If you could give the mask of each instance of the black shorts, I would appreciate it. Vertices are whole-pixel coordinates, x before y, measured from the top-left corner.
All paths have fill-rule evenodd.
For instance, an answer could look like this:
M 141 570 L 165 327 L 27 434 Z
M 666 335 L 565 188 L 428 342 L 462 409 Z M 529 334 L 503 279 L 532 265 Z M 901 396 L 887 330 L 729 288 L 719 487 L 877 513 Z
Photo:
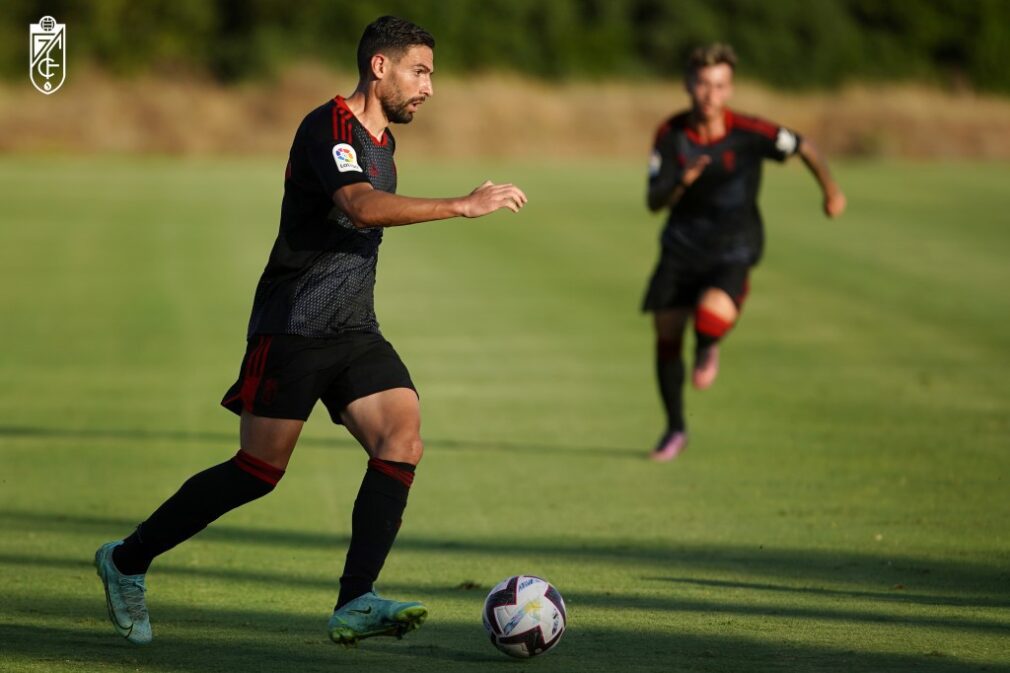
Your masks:
M 659 260 L 649 283 L 642 304 L 641 311 L 648 312 L 666 309 L 695 307 L 703 291 L 712 288 L 723 289 L 740 308 L 749 290 L 748 276 L 752 266 L 745 264 L 717 264 L 701 269 L 687 268 L 675 257 L 661 252 Z
M 258 416 L 287 419 L 307 420 L 317 400 L 323 401 L 334 423 L 341 424 L 340 413 L 352 401 L 382 391 L 400 387 L 416 390 L 407 369 L 391 345 L 380 335 L 372 333 L 348 333 L 332 338 L 313 338 L 294 335 L 257 335 L 250 337 L 238 379 L 223 398 L 221 405 L 238 415 L 244 410 Z

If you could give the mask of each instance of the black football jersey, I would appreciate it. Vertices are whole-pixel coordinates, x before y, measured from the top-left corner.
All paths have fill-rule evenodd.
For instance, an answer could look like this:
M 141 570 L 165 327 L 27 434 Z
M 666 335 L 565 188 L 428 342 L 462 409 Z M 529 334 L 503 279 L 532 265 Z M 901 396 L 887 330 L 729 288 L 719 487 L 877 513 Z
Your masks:
M 330 337 L 346 332 L 379 332 L 373 298 L 378 251 L 382 238 L 382 228 L 359 229 L 334 205 L 333 194 L 342 187 L 367 180 L 375 189 L 396 193 L 395 141 L 388 128 L 378 140 L 352 114 L 342 97 L 337 97 L 309 113 L 296 131 L 286 169 L 279 232 L 256 290 L 248 334 L 293 334 L 312 337 Z
M 766 159 L 784 160 L 799 149 L 800 139 L 796 133 L 784 127 L 727 110 L 725 114 L 726 135 L 705 143 L 689 126 L 689 113 L 683 112 L 670 118 L 657 130 L 649 168 L 649 188 L 672 192 L 687 166 L 704 153 L 710 157 L 710 162 L 698 178 L 671 209 L 661 239 L 665 251 L 676 258 L 686 267 L 699 269 L 721 264 L 757 264 L 763 250 L 763 225 L 757 202 L 762 174 L 762 162 Z

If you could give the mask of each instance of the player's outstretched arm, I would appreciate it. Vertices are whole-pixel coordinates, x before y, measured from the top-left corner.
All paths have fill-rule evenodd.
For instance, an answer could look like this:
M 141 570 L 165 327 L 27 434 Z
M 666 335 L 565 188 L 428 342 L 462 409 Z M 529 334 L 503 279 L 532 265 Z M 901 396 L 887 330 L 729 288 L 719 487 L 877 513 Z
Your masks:
M 798 151 L 804 162 L 820 185 L 824 197 L 823 208 L 826 215 L 833 218 L 841 215 L 846 207 L 846 198 L 841 190 L 835 182 L 825 161 L 813 143 L 807 139 L 803 137 Z
M 423 198 L 407 197 L 376 190 L 370 184 L 363 182 L 345 186 L 335 192 L 333 198 L 335 204 L 359 228 L 390 227 L 458 217 L 479 217 L 503 208 L 517 212 L 527 203 L 527 198 L 521 189 L 511 184 L 495 184 L 488 180 L 476 188 L 467 196 L 455 198 Z

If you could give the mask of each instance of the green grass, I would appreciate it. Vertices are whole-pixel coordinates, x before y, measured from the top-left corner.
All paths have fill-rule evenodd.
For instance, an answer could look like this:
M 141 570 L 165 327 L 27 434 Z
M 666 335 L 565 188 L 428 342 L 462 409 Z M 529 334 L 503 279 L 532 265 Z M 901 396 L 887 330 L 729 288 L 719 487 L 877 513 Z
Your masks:
M 9 671 L 725 671 L 1009 671 L 1010 665 L 1010 233 L 1006 225 L 1007 165 L 846 165 L 839 169 L 851 210 L 839 223 L 822 219 L 814 183 L 796 166 L 769 169 L 763 197 L 770 244 L 742 321 L 724 349 L 722 378 L 710 392 L 688 395 L 692 445 L 680 461 L 659 467 L 643 459 L 662 424 L 652 378 L 650 326 L 636 308 L 655 257 L 659 221 L 644 214 L 642 166 L 403 165 L 401 192 L 428 195 L 461 193 L 487 177 L 521 183 L 531 200 L 523 214 L 427 224 L 386 232 L 376 301 L 384 333 L 396 345 L 421 389 L 426 449 L 400 537 L 379 585 L 389 595 L 427 601 L 432 619 L 402 642 L 375 639 L 347 652 L 326 641 L 324 626 L 335 595 L 364 454 L 320 411 L 312 418 L 286 477 L 273 495 L 229 515 L 197 538 L 160 558 L 148 578 L 156 644 L 137 650 L 113 634 L 89 559 L 100 542 L 124 535 L 192 473 L 234 452 L 236 421 L 216 404 L 237 373 L 253 288 L 275 233 L 282 167 L 279 162 L 8 158 L 0 161 L 0 670 Z M 539 574 L 555 582 L 569 603 L 569 632 L 551 655 L 522 664 L 498 655 L 483 635 L 478 610 L 488 587 L 517 572 Z

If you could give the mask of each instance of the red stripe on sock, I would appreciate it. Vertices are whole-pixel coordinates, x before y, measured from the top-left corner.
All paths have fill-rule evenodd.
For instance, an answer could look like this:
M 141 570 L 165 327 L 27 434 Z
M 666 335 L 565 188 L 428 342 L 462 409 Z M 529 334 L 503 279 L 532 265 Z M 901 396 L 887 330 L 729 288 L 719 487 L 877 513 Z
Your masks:
M 703 307 L 699 307 L 695 313 L 695 329 L 700 333 L 715 339 L 720 339 L 729 331 L 733 324 L 733 321 L 728 321 Z
M 402 469 L 390 464 L 386 461 L 379 459 L 373 458 L 368 461 L 368 469 L 374 469 L 400 482 L 409 488 L 412 484 L 415 475 L 411 472 Z
M 241 450 L 239 450 L 232 460 L 239 468 L 257 478 L 275 487 L 286 471 L 275 467 Z

